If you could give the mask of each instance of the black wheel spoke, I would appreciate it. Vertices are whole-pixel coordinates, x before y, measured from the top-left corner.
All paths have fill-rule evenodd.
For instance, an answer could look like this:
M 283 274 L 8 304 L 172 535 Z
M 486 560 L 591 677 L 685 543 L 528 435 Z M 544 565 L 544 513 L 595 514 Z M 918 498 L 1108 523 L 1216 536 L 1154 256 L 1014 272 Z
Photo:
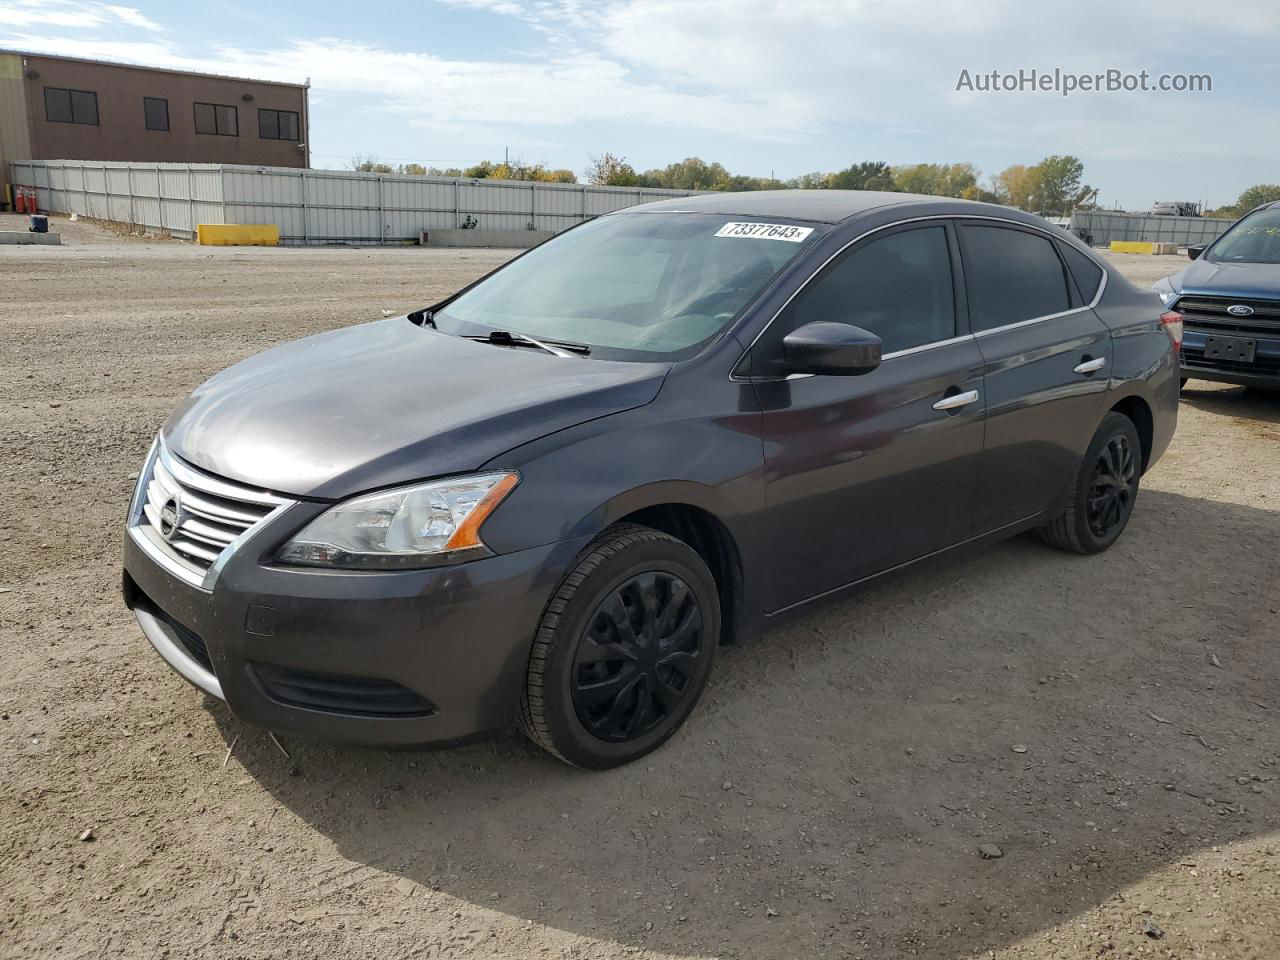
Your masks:
M 650 641 L 654 639 L 653 634 L 658 622 L 658 609 L 659 605 L 657 575 L 649 572 L 636 578 L 634 582 L 641 609 L 641 618 L 640 631 L 643 638 Z
M 639 641 L 631 621 L 630 615 L 624 602 L 621 593 L 615 593 L 609 597 L 601 608 L 601 613 L 607 616 L 613 625 L 618 641 L 624 645 L 634 647 Z
M 670 634 L 669 648 L 677 650 L 684 650 L 701 634 L 701 611 L 695 606 L 691 606 Z
M 1086 514 L 1089 527 L 1096 536 L 1106 537 L 1126 520 L 1136 487 L 1137 465 L 1134 448 L 1122 433 L 1109 438 L 1097 458 L 1086 496 Z
M 576 693 L 581 702 L 589 706 L 595 706 L 607 701 L 619 695 L 633 678 L 632 674 L 628 672 L 623 672 L 598 682 L 579 683 Z
M 695 594 L 684 580 L 662 570 L 638 574 L 612 590 L 593 612 L 574 652 L 571 698 L 580 721 L 594 736 L 614 742 L 637 739 L 652 731 L 684 707 L 697 686 L 701 647 L 704 641 L 702 613 Z
M 669 636 L 676 624 L 684 608 L 689 595 L 688 586 L 678 580 L 671 584 L 669 594 L 662 609 L 657 634 L 658 638 L 665 638 Z
M 642 677 L 638 675 L 632 677 L 626 682 L 619 685 L 618 691 L 604 715 L 601 724 L 603 729 L 607 734 L 621 727 L 625 730 L 628 714 L 634 706 L 637 686 L 642 682 Z
M 614 642 L 600 642 L 591 637 L 586 637 L 580 646 L 575 658 L 578 665 L 583 666 L 603 661 L 616 660 L 637 660 L 637 654 L 632 646 Z
M 654 694 L 667 712 L 678 706 L 684 687 L 678 687 L 661 678 L 654 684 Z
M 658 659 L 658 665 L 669 668 L 686 677 L 691 677 L 696 668 L 697 654 L 686 651 L 674 651 Z

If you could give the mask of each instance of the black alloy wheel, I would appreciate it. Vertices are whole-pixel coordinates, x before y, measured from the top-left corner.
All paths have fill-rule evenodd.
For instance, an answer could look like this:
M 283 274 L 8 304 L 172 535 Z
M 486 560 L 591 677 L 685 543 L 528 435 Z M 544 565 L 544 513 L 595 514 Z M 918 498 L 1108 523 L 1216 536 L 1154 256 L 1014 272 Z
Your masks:
M 1126 528 L 1138 496 L 1144 454 L 1141 440 L 1133 421 L 1119 411 L 1111 411 L 1103 418 L 1083 459 L 1079 462 L 1071 491 L 1060 513 L 1040 529 L 1040 535 L 1047 542 L 1062 549 L 1081 554 L 1099 553 L 1112 545 Z
M 1095 462 L 1087 500 L 1087 517 L 1090 530 L 1098 538 L 1107 538 L 1117 526 L 1122 526 L 1127 519 L 1137 492 L 1137 456 L 1125 433 L 1116 433 L 1107 440 Z
M 615 767 L 648 754 L 669 739 L 694 710 L 710 674 L 722 630 L 718 583 L 702 557 L 686 543 L 666 533 L 637 524 L 621 523 L 609 528 L 580 555 L 551 598 L 534 637 L 519 714 L 522 729 L 537 745 L 570 764 L 595 769 Z
M 701 648 L 703 619 L 697 599 L 683 580 L 668 572 L 646 571 L 617 586 L 596 608 L 578 645 L 574 661 L 572 697 L 577 716 L 587 730 L 604 741 L 622 742 L 645 735 L 682 707 L 684 699 L 694 691 Z

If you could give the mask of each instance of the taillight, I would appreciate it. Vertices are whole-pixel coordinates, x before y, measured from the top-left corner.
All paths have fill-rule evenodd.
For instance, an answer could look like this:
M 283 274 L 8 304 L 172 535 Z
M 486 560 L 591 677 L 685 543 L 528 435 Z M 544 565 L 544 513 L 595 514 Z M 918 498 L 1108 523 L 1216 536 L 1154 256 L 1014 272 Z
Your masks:
M 1182 314 L 1176 311 L 1167 311 L 1160 316 L 1160 321 L 1164 330 L 1170 338 L 1176 351 L 1180 351 L 1183 334 L 1184 318 Z

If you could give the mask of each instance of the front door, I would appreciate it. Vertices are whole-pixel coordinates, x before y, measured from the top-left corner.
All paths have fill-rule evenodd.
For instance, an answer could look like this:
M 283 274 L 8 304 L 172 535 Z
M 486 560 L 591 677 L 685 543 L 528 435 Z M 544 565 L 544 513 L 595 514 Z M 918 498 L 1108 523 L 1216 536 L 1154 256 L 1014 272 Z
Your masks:
M 876 370 L 861 376 L 797 376 L 757 380 L 755 387 L 762 407 L 767 505 L 766 524 L 770 562 L 767 609 L 776 611 L 967 539 L 983 439 L 982 356 L 973 338 L 957 325 L 963 293 L 953 276 L 952 261 L 958 255 L 952 227 L 943 221 L 877 232 L 844 252 L 802 289 L 752 349 L 780 354 L 782 337 L 796 327 L 818 320 L 848 322 L 876 333 L 883 339 L 884 360 Z
M 1054 240 L 1034 230 L 989 222 L 969 221 L 960 226 L 971 323 L 985 362 L 984 377 L 987 412 L 987 429 L 974 520 L 977 535 L 1036 516 L 1052 506 L 1072 481 L 1102 416 L 1112 357 L 1110 331 L 1087 305 Z M 1093 289 L 1084 290 L 1091 300 L 1099 278 L 1094 278 Z

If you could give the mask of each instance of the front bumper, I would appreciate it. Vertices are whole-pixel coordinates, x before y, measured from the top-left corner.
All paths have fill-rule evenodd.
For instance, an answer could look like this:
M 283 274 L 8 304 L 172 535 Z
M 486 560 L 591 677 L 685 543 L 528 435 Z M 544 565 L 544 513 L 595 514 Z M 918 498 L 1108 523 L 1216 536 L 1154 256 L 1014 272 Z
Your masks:
M 1182 377 L 1251 386 L 1280 386 L 1280 338 L 1270 337 L 1244 332 L 1239 333 L 1225 330 L 1220 334 L 1199 329 L 1184 329 L 1180 361 Z M 1255 339 L 1255 360 L 1250 363 L 1205 358 L 1204 351 L 1206 337 L 1216 335 Z
M 126 531 L 123 585 L 125 599 L 154 648 L 179 674 L 207 693 L 223 700 L 240 720 L 269 729 L 323 739 L 372 745 L 450 745 L 514 730 L 533 636 L 549 596 L 585 542 L 566 541 L 449 567 L 400 572 L 355 572 L 286 567 L 269 563 L 260 544 L 276 542 L 269 527 L 229 556 L 210 590 L 194 586 L 166 571 Z

